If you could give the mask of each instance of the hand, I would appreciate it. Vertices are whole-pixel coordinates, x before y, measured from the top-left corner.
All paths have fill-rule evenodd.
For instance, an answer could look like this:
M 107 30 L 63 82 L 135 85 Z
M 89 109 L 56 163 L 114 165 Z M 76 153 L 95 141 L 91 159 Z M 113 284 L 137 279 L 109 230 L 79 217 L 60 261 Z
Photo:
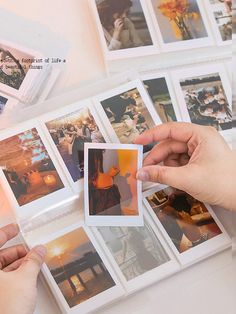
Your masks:
M 36 284 L 38 275 L 46 253 L 46 249 L 42 246 L 37 246 L 28 253 L 26 249 L 23 245 L 18 245 L 16 246 L 0 250 L 0 305 L 1 313 L 8 314 L 31 314 L 34 312 L 36 301 L 37 289 Z M 0 248 L 9 240 L 15 237 L 19 231 L 17 225 L 12 224 L 0 229 Z
M 120 40 L 120 36 L 121 32 L 124 27 L 124 20 L 122 18 L 118 18 L 120 19 L 115 20 L 114 25 L 114 29 L 113 38 L 119 41 Z
M 136 139 L 135 144 L 139 144 L 146 145 L 154 142 L 158 142 L 144 160 L 144 166 L 137 174 L 138 180 L 156 182 L 168 185 L 184 191 L 200 201 L 215 205 L 221 206 L 228 209 L 236 210 L 236 195 L 235 191 L 236 171 L 236 153 L 232 151 L 218 132 L 212 127 L 199 126 L 194 124 L 173 122 L 175 123 L 166 123 L 144 133 Z M 160 165 L 161 161 L 164 164 Z

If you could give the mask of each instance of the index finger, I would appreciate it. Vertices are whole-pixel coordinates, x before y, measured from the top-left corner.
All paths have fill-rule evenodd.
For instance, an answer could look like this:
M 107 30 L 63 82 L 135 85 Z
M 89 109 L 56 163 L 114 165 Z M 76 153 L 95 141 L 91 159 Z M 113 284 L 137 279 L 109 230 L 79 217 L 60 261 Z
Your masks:
M 10 224 L 0 229 L 0 247 L 2 246 L 8 241 L 15 237 L 19 232 L 19 228 L 17 224 Z
M 142 134 L 135 140 L 135 144 L 140 144 L 144 145 L 168 139 L 172 139 L 178 141 L 187 143 L 193 136 L 197 134 L 202 133 L 202 127 L 199 126 L 191 123 L 175 122 L 171 122 L 169 123 L 165 123 L 161 125 L 159 125 L 152 129 L 148 130 Z

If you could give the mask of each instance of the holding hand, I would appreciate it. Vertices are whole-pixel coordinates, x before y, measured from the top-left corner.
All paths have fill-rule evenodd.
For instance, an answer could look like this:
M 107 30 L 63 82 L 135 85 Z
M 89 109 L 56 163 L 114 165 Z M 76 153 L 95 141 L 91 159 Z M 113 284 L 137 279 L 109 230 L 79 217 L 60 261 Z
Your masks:
M 114 23 L 114 29 L 113 38 L 119 41 L 120 40 L 120 36 L 122 29 L 123 31 L 124 25 L 124 20 L 121 18 L 117 19 L 116 19 Z
M 8 314 L 31 314 L 34 312 L 37 292 L 37 286 L 36 288 L 38 274 L 43 263 L 46 252 L 46 249 L 42 246 L 37 246 L 28 253 L 26 249 L 23 245 L 18 245 L 16 246 L 0 250 L 0 305 L 1 313 Z M 18 225 L 12 224 L 0 229 L 0 247 L 2 247 L 5 243 L 13 238 L 18 234 L 19 230 Z
M 137 174 L 138 180 L 156 182 L 168 185 L 184 191 L 200 201 L 214 205 L 218 205 L 231 210 L 236 210 L 236 195 L 235 191 L 236 175 L 236 154 L 232 151 L 224 140 L 214 128 L 196 125 L 195 124 L 174 122 L 164 124 L 145 132 L 136 139 L 135 144 L 140 144 L 145 145 L 156 142 L 158 143 L 147 156 L 144 161 L 144 166 Z M 163 161 L 163 165 L 159 164 Z

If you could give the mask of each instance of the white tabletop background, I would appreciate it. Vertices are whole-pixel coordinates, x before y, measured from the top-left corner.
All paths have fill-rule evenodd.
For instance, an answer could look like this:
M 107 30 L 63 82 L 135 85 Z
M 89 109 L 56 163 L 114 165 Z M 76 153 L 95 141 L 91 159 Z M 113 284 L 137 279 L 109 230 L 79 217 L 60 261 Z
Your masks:
M 97 312 L 99 314 L 118 314 L 122 313 L 137 314 L 147 313 L 152 314 L 236 314 L 236 262 L 232 255 L 231 248 L 195 265 L 169 278 L 147 288 L 138 293 Z M 105 68 L 96 32 L 91 27 L 91 14 L 88 9 L 88 0 L 20 0 L 0 0 L 0 11 L 6 9 L 5 13 L 17 18 L 21 17 L 31 21 L 40 23 L 43 27 L 65 39 L 68 50 L 66 67 L 52 91 L 50 97 L 72 90 L 88 82 L 95 81 L 105 75 Z M 39 281 L 39 292 L 36 311 L 37 314 L 59 314 L 60 312 L 50 292 Z M 0 193 L 0 227 L 14 220 L 8 209 L 8 204 L 1 190 Z M 236 220 L 232 221 L 232 214 L 222 210 L 216 210 L 217 215 L 221 218 L 228 230 L 232 232 L 236 227 Z M 22 33 L 14 23 L 14 17 L 13 22 L 5 26 L 15 33 L 16 38 L 24 36 L 28 32 Z M 42 34 L 35 33 L 35 37 L 41 38 Z

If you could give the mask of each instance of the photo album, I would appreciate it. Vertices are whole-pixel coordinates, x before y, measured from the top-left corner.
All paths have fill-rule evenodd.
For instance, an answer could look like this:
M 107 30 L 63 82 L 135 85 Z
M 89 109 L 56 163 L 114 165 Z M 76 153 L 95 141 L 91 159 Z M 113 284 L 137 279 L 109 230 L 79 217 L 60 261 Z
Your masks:
M 147 287 L 230 247 L 232 240 L 211 206 L 199 201 L 187 193 L 169 186 L 158 184 L 146 185 L 137 180 L 136 174 L 142 167 L 144 159 L 157 143 L 136 146 L 135 141 L 143 133 L 159 125 L 170 122 L 185 122 L 214 127 L 231 146 L 233 135 L 232 90 L 232 65 L 228 54 L 207 62 L 201 58 L 201 51 L 210 48 L 220 51 L 232 42 L 232 1 L 210 0 L 187 0 L 183 1 L 159 0 L 89 0 L 105 61 L 123 60 L 154 55 L 162 56 L 176 52 L 197 51 L 200 55 L 195 63 L 143 70 L 137 69 L 132 78 L 120 80 L 118 84 L 109 84 L 109 79 L 102 81 L 102 89 L 74 102 L 68 101 L 59 109 L 44 108 L 43 114 L 9 128 L 3 123 L 16 114 L 19 103 L 32 104 L 47 85 L 52 69 L 41 53 L 0 39 L 0 183 L 12 207 L 26 244 L 31 248 L 41 243 L 47 247 L 47 255 L 42 271 L 44 277 L 63 313 L 89 313 Z

